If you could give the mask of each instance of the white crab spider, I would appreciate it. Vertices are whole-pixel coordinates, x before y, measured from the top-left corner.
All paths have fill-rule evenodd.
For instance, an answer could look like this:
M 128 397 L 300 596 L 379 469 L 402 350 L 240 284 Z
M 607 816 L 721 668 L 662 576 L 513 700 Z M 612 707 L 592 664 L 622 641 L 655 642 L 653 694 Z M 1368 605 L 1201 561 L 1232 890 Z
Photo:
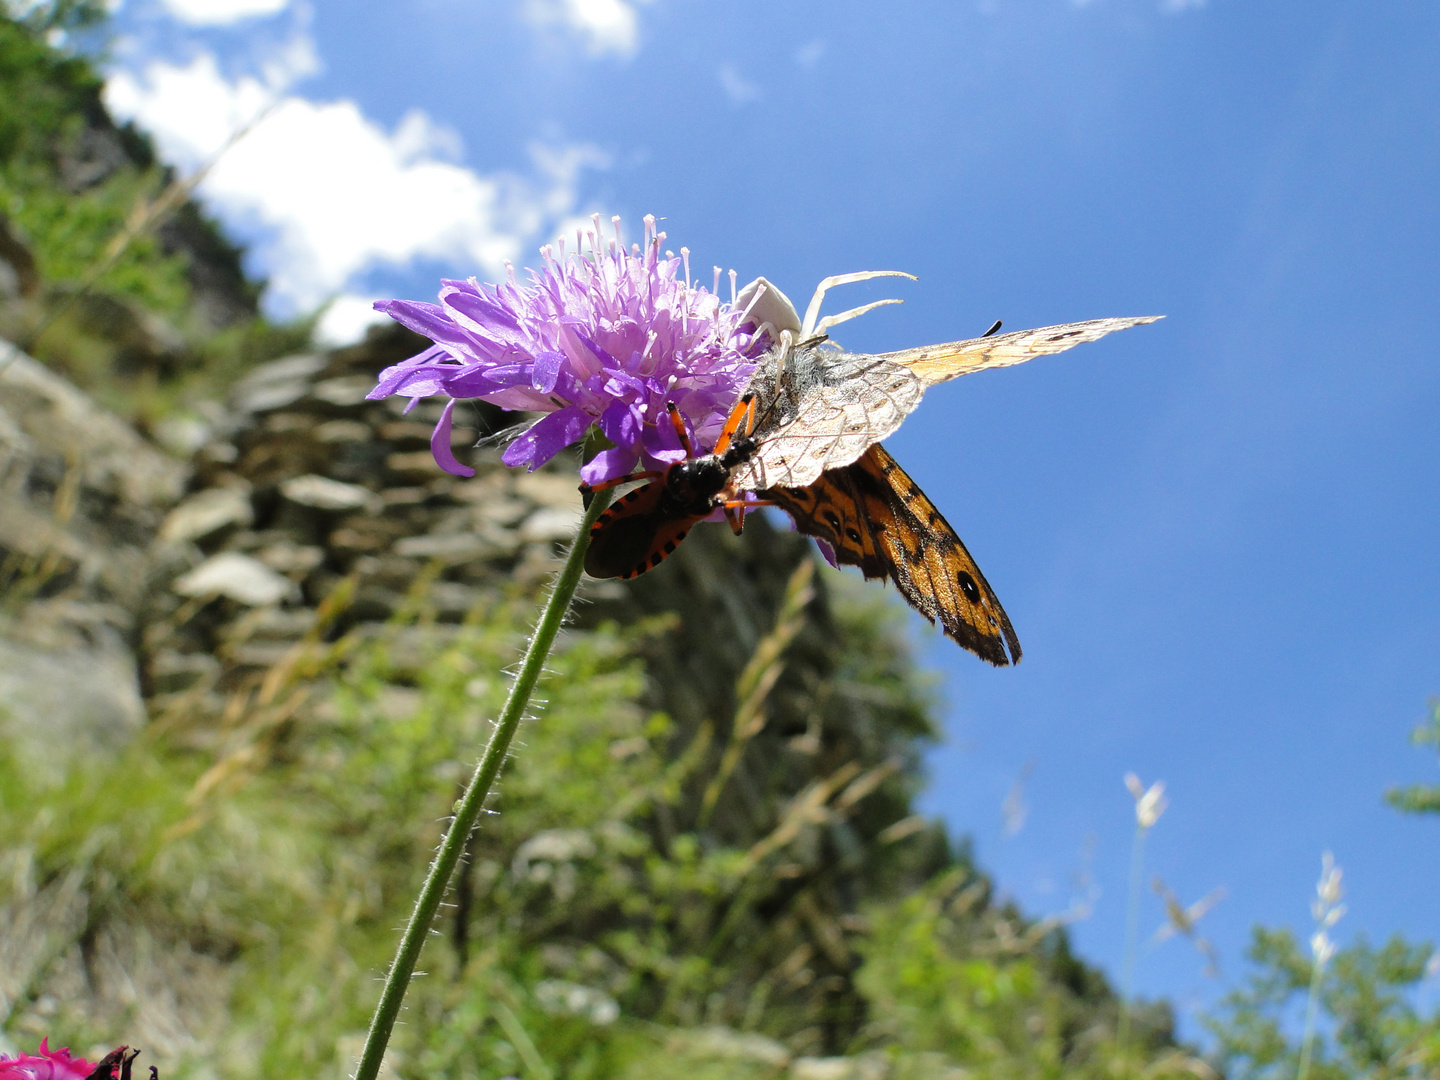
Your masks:
M 884 299 L 823 318 L 818 318 L 826 291 L 836 286 L 889 276 L 918 280 L 914 275 L 899 271 L 865 271 L 827 277 L 820 282 L 807 308 L 803 322 L 794 305 L 782 291 L 762 276 L 748 284 L 736 295 L 734 303 L 747 311 L 756 324 L 757 332 L 766 331 L 779 344 L 781 355 L 786 354 L 794 343 L 808 341 L 827 332 L 832 327 L 884 305 L 904 303 L 899 299 Z

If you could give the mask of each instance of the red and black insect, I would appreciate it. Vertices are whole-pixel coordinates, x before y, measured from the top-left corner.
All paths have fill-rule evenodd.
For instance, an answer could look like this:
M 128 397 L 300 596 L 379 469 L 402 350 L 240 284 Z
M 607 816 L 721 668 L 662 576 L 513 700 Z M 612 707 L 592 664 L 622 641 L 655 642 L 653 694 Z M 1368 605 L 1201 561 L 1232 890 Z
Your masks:
M 600 515 L 592 528 L 584 567 L 589 576 L 632 578 L 660 564 L 686 536 L 690 528 L 718 509 L 723 509 L 735 533 L 741 532 L 745 510 L 761 504 L 725 496 L 733 468 L 754 453 L 756 445 L 749 433 L 754 424 L 754 394 L 745 394 L 732 411 L 711 453 L 695 457 L 682 420 L 673 402 L 666 407 L 687 457 L 663 470 L 642 471 L 592 486 L 581 485 L 588 499 L 589 493 L 648 478 L 651 482 L 628 493 Z M 744 423 L 745 433 L 737 434 Z

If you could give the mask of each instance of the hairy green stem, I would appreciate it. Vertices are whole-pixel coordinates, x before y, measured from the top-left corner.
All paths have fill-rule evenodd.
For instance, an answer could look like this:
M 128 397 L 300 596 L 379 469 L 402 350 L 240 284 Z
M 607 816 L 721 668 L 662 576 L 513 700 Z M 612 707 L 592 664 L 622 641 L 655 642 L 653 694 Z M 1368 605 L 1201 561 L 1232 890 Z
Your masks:
M 353 1080 L 375 1080 L 425 940 L 471 832 L 500 772 L 519 722 L 524 715 L 580 579 L 591 527 L 609 501 L 609 492 L 598 492 L 591 500 L 563 568 L 554 585 L 532 637 L 500 717 L 465 792 L 455 806 L 454 815 L 419 894 L 386 979 Z

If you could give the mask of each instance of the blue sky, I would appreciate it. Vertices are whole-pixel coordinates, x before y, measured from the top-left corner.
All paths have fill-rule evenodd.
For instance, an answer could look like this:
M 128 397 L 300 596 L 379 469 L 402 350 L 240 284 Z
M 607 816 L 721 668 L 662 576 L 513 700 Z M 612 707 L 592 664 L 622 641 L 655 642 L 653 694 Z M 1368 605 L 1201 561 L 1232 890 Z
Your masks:
M 440 274 L 493 276 L 502 257 L 522 262 L 577 214 L 657 215 L 697 262 L 770 277 L 800 303 L 827 273 L 903 268 L 921 280 L 853 285 L 834 304 L 898 295 L 906 300 L 843 327 L 845 347 L 873 352 L 979 334 L 997 317 L 1012 329 L 1108 315 L 1166 314 L 1167 319 L 1064 355 L 938 387 L 889 445 L 963 536 L 1011 615 L 1026 652 L 1018 668 L 993 671 L 938 636 L 917 634 L 926 662 L 942 673 L 947 742 L 933 753 L 926 807 L 974 839 L 981 862 L 1036 916 L 1088 899 L 1094 910 L 1073 929 L 1083 955 L 1118 973 L 1133 809 L 1122 775 L 1165 781 L 1172 804 L 1149 837 L 1148 862 L 1188 903 L 1221 885 L 1229 895 L 1201 922 L 1233 980 L 1252 924 L 1288 924 L 1308 934 L 1308 903 L 1327 848 L 1344 869 L 1349 909 L 1337 936 L 1440 938 L 1440 820 L 1405 819 L 1380 803 L 1388 784 L 1440 780 L 1434 758 L 1406 741 L 1440 684 L 1440 573 L 1436 557 L 1440 379 L 1434 324 L 1440 311 L 1440 9 L 1430 2 L 1062 0 L 903 3 L 658 0 L 351 0 L 128 0 L 120 10 L 111 104 L 151 127 L 176 161 L 197 165 L 267 99 L 282 103 L 217 166 L 202 191 L 275 282 L 268 303 L 283 314 L 339 296 L 326 332 L 344 338 L 371 296 L 430 297 Z M 1174 940 L 1141 952 L 1135 983 L 1188 1009 L 1223 989 L 1189 945 Z M 1007 835 L 1001 805 L 1023 776 L 1024 827 Z M 1163 919 L 1148 889 L 1141 924 L 1147 936 Z

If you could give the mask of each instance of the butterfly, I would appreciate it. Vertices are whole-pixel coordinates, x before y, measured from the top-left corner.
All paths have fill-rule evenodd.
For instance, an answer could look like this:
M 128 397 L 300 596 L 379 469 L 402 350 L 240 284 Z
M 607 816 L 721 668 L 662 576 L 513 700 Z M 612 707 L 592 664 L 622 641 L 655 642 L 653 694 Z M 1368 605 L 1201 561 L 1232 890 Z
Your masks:
M 775 504 L 791 516 L 799 531 L 823 541 L 836 563 L 858 566 L 867 578 L 889 578 L 912 606 L 963 647 L 998 667 L 1019 660 L 1022 653 L 1014 629 L 987 581 L 952 527 L 880 443 L 916 408 L 927 387 L 964 374 L 1058 352 L 1159 317 L 1103 319 L 998 335 L 999 322 L 979 338 L 876 355 L 852 354 L 823 348 L 828 327 L 879 305 L 873 304 L 815 322 L 826 288 L 880 274 L 868 273 L 825 279 L 801 323 L 785 296 L 761 278 L 746 290 L 771 289 L 776 297 L 758 318 L 779 342 L 762 360 L 710 455 L 692 456 L 677 414 L 670 412 L 688 457 L 663 471 L 626 478 L 655 477 L 604 512 L 594 525 L 585 569 L 593 576 L 633 577 L 660 564 L 695 524 L 722 508 L 738 533 L 748 507 Z

